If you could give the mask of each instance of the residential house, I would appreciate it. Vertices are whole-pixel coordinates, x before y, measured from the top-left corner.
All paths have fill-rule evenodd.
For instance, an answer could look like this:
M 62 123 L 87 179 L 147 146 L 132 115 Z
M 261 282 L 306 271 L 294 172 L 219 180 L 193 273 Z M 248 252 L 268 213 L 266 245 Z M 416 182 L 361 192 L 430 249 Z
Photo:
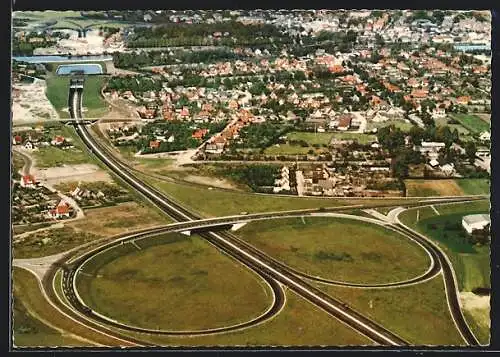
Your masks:
M 32 175 L 23 175 L 20 183 L 21 187 L 28 188 L 35 188 L 36 184 L 36 181 L 34 176 Z

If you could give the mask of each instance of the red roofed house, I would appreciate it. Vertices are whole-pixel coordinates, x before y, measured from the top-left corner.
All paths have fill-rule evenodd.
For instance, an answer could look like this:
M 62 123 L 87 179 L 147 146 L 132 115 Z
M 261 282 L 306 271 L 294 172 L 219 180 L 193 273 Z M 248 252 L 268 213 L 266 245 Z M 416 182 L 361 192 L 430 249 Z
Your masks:
M 160 141 L 158 140 L 153 140 L 149 142 L 149 145 L 150 149 L 159 149 L 160 145 Z
M 24 175 L 21 180 L 21 187 L 30 188 L 34 188 L 36 184 L 36 181 L 33 175 Z
M 19 135 L 17 135 L 13 137 L 13 145 L 18 145 L 22 144 L 22 137 Z
M 58 146 L 63 144 L 65 140 L 65 138 L 61 136 L 56 136 L 51 142 L 52 145 Z
M 189 116 L 190 115 L 189 110 L 189 108 L 187 107 L 183 107 L 181 111 L 180 112 L 180 116 L 184 118 Z
M 338 121 L 337 130 L 342 131 L 346 131 L 350 128 L 352 119 L 352 116 L 348 114 L 343 114 L 339 117 Z
M 70 212 L 69 210 L 70 206 L 63 200 L 61 200 L 55 209 L 49 211 L 50 216 L 57 219 L 65 217 L 67 218 L 70 217 Z
M 205 129 L 198 129 L 192 133 L 192 138 L 200 140 L 208 133 L 208 129 L 204 128 Z
M 466 105 L 470 102 L 471 98 L 470 96 L 461 96 L 456 99 L 456 103 L 459 104 Z

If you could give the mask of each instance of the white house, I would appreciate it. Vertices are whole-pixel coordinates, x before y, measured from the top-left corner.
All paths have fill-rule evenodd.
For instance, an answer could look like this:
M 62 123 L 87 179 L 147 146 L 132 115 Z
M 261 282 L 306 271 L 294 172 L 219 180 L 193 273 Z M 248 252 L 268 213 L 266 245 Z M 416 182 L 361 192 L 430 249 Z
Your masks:
M 491 133 L 487 131 L 480 133 L 479 139 L 482 141 L 490 141 L 491 139 Z
M 462 225 L 467 232 L 467 233 L 472 234 L 473 230 L 482 229 L 491 222 L 490 216 L 487 214 L 471 214 L 473 215 L 468 215 L 463 217 L 462 221 Z

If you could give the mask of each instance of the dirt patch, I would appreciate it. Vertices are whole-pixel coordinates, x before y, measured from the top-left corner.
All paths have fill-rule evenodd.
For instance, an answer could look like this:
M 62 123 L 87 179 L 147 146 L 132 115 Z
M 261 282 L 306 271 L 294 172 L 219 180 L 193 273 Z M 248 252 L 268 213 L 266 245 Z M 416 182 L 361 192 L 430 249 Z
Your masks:
M 238 189 L 237 187 L 227 180 L 223 179 L 216 178 L 204 176 L 190 175 L 188 175 L 183 178 L 186 181 L 205 185 L 215 187 L 229 189 Z
M 49 120 L 58 119 L 58 114 L 47 98 L 45 93 L 46 89 L 46 82 L 43 80 L 36 80 L 30 84 L 13 84 L 13 90 L 14 94 L 13 98 L 12 113 L 12 119 L 14 124 L 21 124 L 25 122 L 29 122 Z
M 113 182 L 113 181 L 109 174 L 95 165 L 91 164 L 79 164 L 75 165 L 66 165 L 59 167 L 53 167 L 42 169 L 32 167 L 31 171 L 38 180 L 48 183 L 50 185 L 56 185 L 65 182 L 77 181 L 92 182 L 98 181 Z
M 480 296 L 475 294 L 471 292 L 460 292 L 460 297 L 463 307 L 468 310 L 481 309 L 490 309 L 490 296 Z
M 86 217 L 81 220 L 68 223 L 67 225 L 78 231 L 97 234 L 106 236 L 118 234 L 129 231 L 166 224 L 170 222 L 168 218 L 160 213 L 134 202 L 128 202 L 114 206 L 85 210 Z
M 433 195 L 440 196 L 450 196 L 463 195 L 463 191 L 454 179 L 446 179 L 444 180 L 423 180 L 407 181 L 406 185 L 407 187 L 407 192 L 412 196 L 429 196 Z

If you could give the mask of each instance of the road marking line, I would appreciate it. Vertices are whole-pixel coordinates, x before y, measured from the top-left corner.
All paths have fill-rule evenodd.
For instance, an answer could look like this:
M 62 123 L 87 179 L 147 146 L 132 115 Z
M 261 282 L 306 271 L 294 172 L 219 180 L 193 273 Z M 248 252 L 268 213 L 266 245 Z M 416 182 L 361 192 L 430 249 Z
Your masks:
M 429 206 L 432 208 L 437 215 L 440 215 L 439 211 L 434 207 L 434 205 Z
M 139 250 L 141 250 L 140 246 L 137 245 L 135 241 L 136 240 L 132 240 L 131 242 L 130 240 L 131 244 L 132 244 Z

